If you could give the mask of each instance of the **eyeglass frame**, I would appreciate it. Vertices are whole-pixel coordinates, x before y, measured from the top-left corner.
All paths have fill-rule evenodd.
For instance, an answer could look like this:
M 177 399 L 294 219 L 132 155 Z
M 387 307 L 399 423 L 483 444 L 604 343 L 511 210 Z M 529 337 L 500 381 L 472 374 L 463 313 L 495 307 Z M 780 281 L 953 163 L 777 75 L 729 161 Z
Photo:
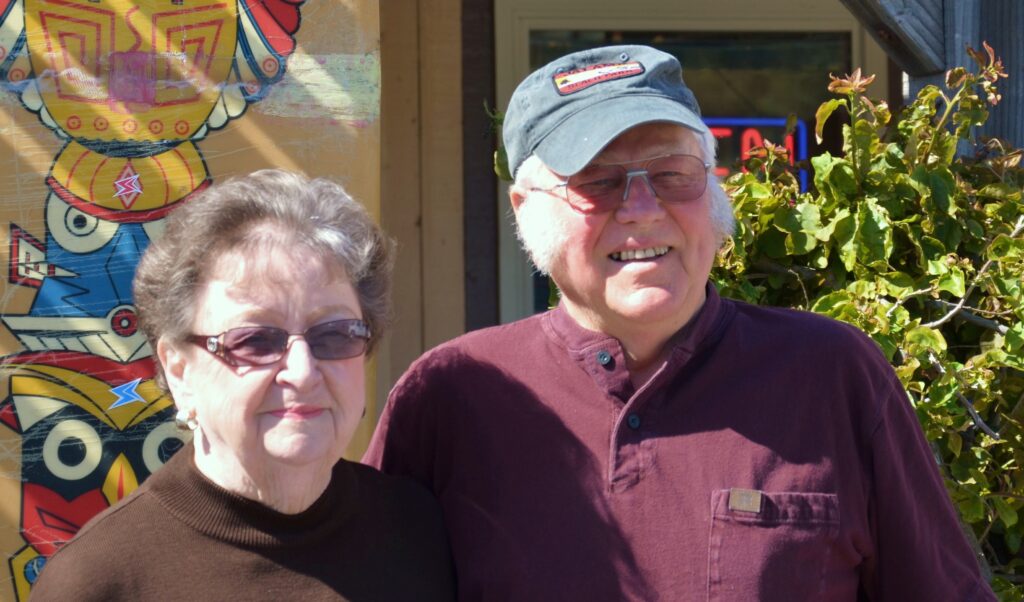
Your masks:
M 320 358 L 313 354 L 311 345 L 310 351 L 314 358 L 323 361 L 330 361 L 353 358 L 365 354 L 372 336 L 371 331 L 366 322 L 360 319 L 351 318 L 349 319 L 332 320 L 311 326 L 301 333 L 291 333 L 284 329 L 271 326 L 241 326 L 228 329 L 216 335 L 188 334 L 184 340 L 194 344 L 232 367 L 247 366 L 268 366 L 281 361 L 287 355 L 293 342 L 300 338 L 307 341 L 306 336 L 310 330 L 340 321 L 351 325 L 349 336 L 364 340 L 363 350 L 358 353 L 350 356 L 334 358 Z M 284 348 L 277 359 L 264 363 L 240 361 L 228 355 L 228 351 L 224 342 L 224 337 L 231 331 L 251 328 L 264 328 L 284 332 L 288 335 Z M 354 327 L 358 332 L 351 332 Z
M 581 172 L 593 167 L 601 167 L 622 166 L 640 162 L 644 168 L 633 170 L 625 170 L 626 181 L 623 187 L 623 195 L 619 204 L 609 209 L 601 211 L 584 211 L 569 200 L 569 178 L 576 174 L 569 175 L 566 180 L 548 188 L 530 187 L 530 191 L 550 193 L 559 188 L 564 189 L 563 200 L 575 211 L 584 215 L 597 215 L 617 211 L 628 198 L 633 178 L 641 177 L 653 195 L 663 201 L 675 204 L 690 202 L 701 197 L 679 201 L 668 201 L 661 199 L 649 178 L 648 166 L 653 162 L 660 159 L 676 156 L 683 157 L 692 157 L 697 160 L 703 165 L 705 178 L 704 185 L 701 195 L 707 190 L 708 175 L 714 166 L 697 155 L 686 153 L 667 153 L 639 160 L 611 163 L 589 164 L 579 171 Z M 582 194 L 576 195 L 585 198 Z

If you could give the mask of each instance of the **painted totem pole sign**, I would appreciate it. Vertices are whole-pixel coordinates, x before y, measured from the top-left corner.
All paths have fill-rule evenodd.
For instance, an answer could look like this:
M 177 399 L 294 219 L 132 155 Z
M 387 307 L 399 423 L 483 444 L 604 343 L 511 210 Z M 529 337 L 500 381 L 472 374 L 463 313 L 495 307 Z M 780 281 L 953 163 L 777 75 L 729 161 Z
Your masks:
M 28 110 L 62 142 L 45 178 L 44 194 L 18 203 L 42 208 L 43 219 L 27 223 L 11 221 L 8 226 L 8 291 L 19 288 L 33 291 L 28 311 L 9 311 L 6 296 L 0 310 L 0 320 L 17 343 L 3 358 L 6 394 L 0 402 L 0 444 L 8 455 L 21 457 L 14 476 L 20 481 L 19 500 L 0 499 L 1 521 L 14 521 L 23 543 L 0 567 L 0 573 L 9 572 L 14 597 L 24 600 L 48 557 L 94 515 L 128 494 L 182 445 L 184 435 L 174 427 L 172 403 L 155 385 L 152 354 L 138 326 L 130 288 L 135 266 L 151 240 L 159 236 L 168 213 L 210 184 L 211 176 L 199 147 L 206 135 L 240 116 L 283 76 L 299 30 L 301 0 L 0 0 L 0 85 L 21 104 L 7 103 L 6 110 Z M 0 169 L 14 169 L 16 154 L 0 157 Z

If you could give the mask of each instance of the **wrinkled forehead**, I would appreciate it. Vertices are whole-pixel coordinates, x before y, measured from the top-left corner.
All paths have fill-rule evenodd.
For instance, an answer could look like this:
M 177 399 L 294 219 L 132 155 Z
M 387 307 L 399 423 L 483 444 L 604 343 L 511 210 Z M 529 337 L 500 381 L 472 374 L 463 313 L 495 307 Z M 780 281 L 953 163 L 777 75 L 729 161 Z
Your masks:
M 667 154 L 692 154 L 706 161 L 702 147 L 700 137 L 695 131 L 677 124 L 656 122 L 638 125 L 624 132 L 613 140 L 596 155 L 590 164 L 622 163 L 640 160 Z

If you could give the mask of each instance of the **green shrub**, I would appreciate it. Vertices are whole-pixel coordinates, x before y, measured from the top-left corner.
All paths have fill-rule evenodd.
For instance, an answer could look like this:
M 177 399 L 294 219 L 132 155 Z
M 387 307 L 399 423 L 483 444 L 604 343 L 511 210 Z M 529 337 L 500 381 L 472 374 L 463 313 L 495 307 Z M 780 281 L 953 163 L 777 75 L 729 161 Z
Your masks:
M 889 358 L 902 381 L 939 462 L 955 506 L 976 537 L 1002 599 L 1023 600 L 1021 544 L 1024 533 L 1024 450 L 1021 445 L 1024 408 L 1024 221 L 1022 152 L 996 140 L 974 143 L 971 132 L 988 118 L 988 107 L 998 104 L 997 82 L 1007 74 L 987 43 L 984 53 L 968 50 L 979 66 L 976 73 L 959 67 L 947 73 L 945 89 L 926 86 L 893 125 L 887 104 L 870 100 L 863 93 L 873 77 L 832 78 L 829 89 L 839 97 L 822 104 L 817 113 L 816 134 L 840 106 L 850 119 L 843 127 L 843 156 L 825 153 L 810 159 L 815 190 L 802 192 L 784 148 L 767 143 L 746 161 L 745 170 L 727 179 L 738 223 L 734 239 L 724 248 L 712 277 L 724 295 L 759 304 L 807 309 L 853 324 L 870 335 Z

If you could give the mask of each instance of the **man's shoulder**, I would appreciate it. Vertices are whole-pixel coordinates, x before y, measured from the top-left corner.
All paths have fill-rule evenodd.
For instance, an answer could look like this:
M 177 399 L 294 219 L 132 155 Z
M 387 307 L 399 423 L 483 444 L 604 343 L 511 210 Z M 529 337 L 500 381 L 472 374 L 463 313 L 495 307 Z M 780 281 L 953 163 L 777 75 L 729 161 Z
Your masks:
M 747 360 L 749 367 L 757 366 L 780 373 L 799 374 L 802 379 L 809 382 L 812 374 L 824 384 L 839 386 L 840 381 L 850 386 L 875 388 L 879 391 L 894 392 L 897 384 L 893 370 L 881 345 L 855 326 L 816 313 L 786 308 L 752 305 L 736 301 L 729 301 L 737 308 L 725 341 L 725 352 L 735 363 Z
M 467 362 L 480 362 L 499 363 L 519 356 L 527 348 L 537 345 L 545 335 L 543 324 L 548 313 L 542 313 L 509 323 L 489 327 L 465 333 L 426 352 L 413 364 L 413 368 L 427 366 L 434 368 L 449 366 L 464 368 Z
M 731 326 L 747 334 L 773 340 L 778 343 L 786 341 L 816 346 L 822 344 L 833 346 L 837 344 L 854 346 L 873 345 L 869 336 L 855 326 L 820 314 L 802 310 L 779 307 L 755 305 L 725 298 L 723 302 L 733 305 L 736 312 Z

